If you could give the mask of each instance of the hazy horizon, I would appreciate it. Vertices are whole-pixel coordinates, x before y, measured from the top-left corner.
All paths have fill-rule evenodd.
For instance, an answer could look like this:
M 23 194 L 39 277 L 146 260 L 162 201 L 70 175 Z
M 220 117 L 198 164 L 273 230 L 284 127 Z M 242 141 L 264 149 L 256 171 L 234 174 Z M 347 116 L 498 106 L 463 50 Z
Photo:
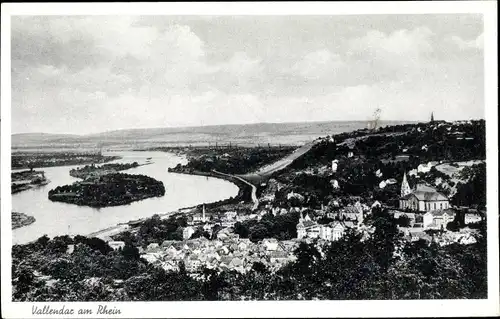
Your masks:
M 87 135 L 127 129 L 172 128 L 269 123 L 290 123 L 370 120 L 376 108 L 382 109 L 381 119 L 389 118 L 393 121 L 428 121 L 432 111 L 436 119 L 451 121 L 457 120 L 484 119 L 483 21 L 481 14 L 421 14 L 417 15 L 269 16 L 15 16 L 11 19 L 12 60 L 12 134 L 37 133 Z
M 345 123 L 354 122 L 368 122 L 372 121 L 368 119 L 366 120 L 345 120 L 323 121 L 308 121 L 286 122 L 269 122 L 247 123 L 240 124 L 236 123 L 218 124 L 211 124 L 195 126 L 188 125 L 184 126 L 176 126 L 154 127 L 123 128 L 90 133 L 76 134 L 78 133 L 63 132 L 55 133 L 36 131 L 38 132 L 23 132 L 13 133 L 10 135 L 33 134 L 43 134 L 66 135 L 76 135 L 80 136 L 107 133 L 119 131 L 132 130 L 151 130 L 170 129 L 174 130 L 177 129 L 200 128 L 231 126 L 273 125 L 300 124 L 313 124 L 328 123 L 347 122 Z M 404 122 L 408 123 L 417 122 L 424 122 L 426 121 L 404 120 L 386 120 L 382 119 L 378 122 L 380 122 L 382 126 L 386 123 L 397 123 Z

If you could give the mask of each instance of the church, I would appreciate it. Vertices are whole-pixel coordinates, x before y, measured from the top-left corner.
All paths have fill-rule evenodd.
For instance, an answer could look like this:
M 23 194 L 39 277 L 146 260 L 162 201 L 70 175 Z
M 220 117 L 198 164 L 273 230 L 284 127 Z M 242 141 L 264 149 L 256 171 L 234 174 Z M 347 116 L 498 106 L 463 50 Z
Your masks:
M 405 172 L 401 187 L 401 196 L 399 202 L 400 209 L 408 209 L 416 211 L 423 211 L 428 212 L 436 210 L 448 209 L 450 207 L 448 198 L 443 194 L 437 191 L 436 189 L 426 185 L 421 184 L 417 184 L 414 189 L 411 189 L 407 180 L 406 174 Z

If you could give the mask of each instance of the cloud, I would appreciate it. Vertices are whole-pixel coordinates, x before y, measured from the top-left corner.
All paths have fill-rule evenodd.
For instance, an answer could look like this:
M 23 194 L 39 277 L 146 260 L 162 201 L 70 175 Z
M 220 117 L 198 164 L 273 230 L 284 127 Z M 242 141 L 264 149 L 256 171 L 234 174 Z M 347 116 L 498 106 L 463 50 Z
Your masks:
M 228 61 L 219 62 L 210 67 L 203 77 L 199 79 L 203 85 L 203 83 L 210 83 L 209 88 L 214 88 L 218 90 L 223 90 L 229 92 L 249 92 L 257 89 L 258 86 L 262 83 L 264 75 L 264 68 L 262 64 L 262 59 L 250 57 L 247 53 L 238 51 L 234 53 Z M 199 84 L 192 86 L 198 88 L 204 86 Z
M 483 50 L 484 42 L 484 33 L 481 33 L 477 38 L 472 40 L 468 41 L 463 40 L 461 37 L 455 35 L 450 38 L 452 42 L 458 46 L 461 50 L 468 50 L 470 49 Z
M 484 102 L 483 92 L 482 51 L 473 49 L 482 45 L 482 36 L 466 42 L 460 24 L 450 25 L 455 19 L 447 20 L 445 33 L 437 24 L 425 27 L 428 20 L 406 25 L 397 19 L 385 24 L 361 23 L 362 18 L 354 18 L 355 28 L 342 19 L 332 24 L 333 17 L 318 22 L 319 16 L 302 24 L 306 16 L 283 19 L 266 17 L 248 17 L 240 19 L 213 17 L 209 19 L 169 17 L 86 16 L 45 16 L 41 17 L 12 17 L 12 112 L 14 133 L 35 131 L 84 133 L 124 128 L 238 123 L 367 119 L 378 105 L 383 107 L 383 117 L 390 119 L 426 119 L 431 109 L 437 115 L 446 110 L 446 117 L 481 116 Z M 54 114 L 58 114 L 61 120 L 54 120 Z M 450 34 L 457 34 L 452 42 Z
M 338 69 L 344 66 L 344 64 L 340 56 L 340 55 L 333 53 L 326 49 L 315 51 L 307 54 L 303 58 L 293 65 L 290 71 L 293 73 L 297 73 L 307 79 L 318 79 L 327 76 L 331 76 Z
M 427 55 L 433 51 L 433 47 L 431 39 L 434 34 L 428 27 L 419 27 L 412 30 L 403 29 L 395 31 L 389 34 L 376 30 L 372 30 L 368 32 L 362 37 L 351 40 L 349 44 L 349 51 L 351 55 L 366 58 L 372 58 L 380 60 L 405 59 L 416 60 Z

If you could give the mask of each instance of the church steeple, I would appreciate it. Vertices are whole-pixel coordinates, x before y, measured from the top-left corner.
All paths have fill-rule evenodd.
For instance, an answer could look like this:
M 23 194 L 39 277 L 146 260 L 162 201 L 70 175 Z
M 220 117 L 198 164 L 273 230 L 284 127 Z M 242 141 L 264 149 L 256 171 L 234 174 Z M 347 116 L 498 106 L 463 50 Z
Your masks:
M 403 197 L 411 193 L 411 189 L 407 180 L 406 173 L 405 171 L 404 173 L 403 180 L 401 186 L 401 197 Z
M 434 116 L 432 111 L 431 113 L 431 117 L 430 122 L 433 123 L 434 121 Z

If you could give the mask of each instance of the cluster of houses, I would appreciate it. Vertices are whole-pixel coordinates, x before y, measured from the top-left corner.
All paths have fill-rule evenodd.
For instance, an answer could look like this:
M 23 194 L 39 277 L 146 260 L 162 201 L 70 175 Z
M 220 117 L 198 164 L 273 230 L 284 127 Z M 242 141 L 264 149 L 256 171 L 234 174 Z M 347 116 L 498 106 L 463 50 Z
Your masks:
M 228 233 L 226 232 L 215 240 L 209 240 L 203 237 L 182 241 L 164 241 L 161 245 L 157 243 L 150 244 L 146 249 L 141 251 L 141 257 L 152 263 L 160 266 L 166 270 L 174 270 L 178 269 L 181 262 L 185 265 L 186 271 L 192 273 L 196 273 L 205 267 L 209 269 L 221 270 L 233 270 L 244 273 L 250 270 L 255 262 L 259 262 L 263 264 L 269 269 L 273 271 L 278 269 L 289 262 L 295 260 L 293 252 L 299 242 L 293 240 L 289 241 L 279 241 L 273 238 L 263 240 L 257 243 L 253 243 L 248 239 L 239 238 L 238 234 Z
M 448 198 L 434 188 L 420 183 L 412 189 L 408 183 L 405 172 L 401 186 L 400 209 L 390 211 L 396 219 L 406 217 L 408 225 L 400 225 L 400 231 L 404 233 L 406 239 L 410 241 L 420 239 L 437 241 L 441 244 L 448 244 L 454 242 L 464 244 L 469 244 L 475 242 L 472 229 L 463 229 L 458 232 L 447 232 L 447 225 L 454 221 L 457 213 L 450 205 Z M 358 201 L 356 204 L 347 206 L 324 214 L 329 218 L 335 220 L 327 224 L 321 224 L 314 220 L 308 215 L 301 217 L 297 226 L 297 236 L 298 240 L 311 239 L 316 239 L 328 241 L 334 241 L 340 239 L 348 228 L 360 231 L 367 227 L 363 223 L 365 215 L 370 212 L 370 208 Z M 483 219 L 479 214 L 466 213 L 465 218 L 465 224 L 477 223 Z M 426 233 L 429 229 L 442 231 L 439 236 L 432 237 Z M 371 207 L 381 204 L 377 202 Z M 387 184 L 395 183 L 389 180 Z
M 188 222 L 188 226 L 183 229 L 183 241 L 167 241 L 151 244 L 145 249 L 140 249 L 141 257 L 168 270 L 176 270 L 182 262 L 187 271 L 195 275 L 204 267 L 217 270 L 233 270 L 243 273 L 248 272 L 256 262 L 260 262 L 271 270 L 276 270 L 295 259 L 294 250 L 301 241 L 310 242 L 320 246 L 325 243 L 340 240 L 348 229 L 354 229 L 365 238 L 373 232 L 373 228 L 364 224 L 364 220 L 374 207 L 382 205 L 377 201 L 370 207 L 359 202 L 341 208 L 336 202 L 332 211 L 323 208 L 314 212 L 317 217 L 311 218 L 305 207 L 281 208 L 269 204 L 259 211 L 244 215 L 233 211 L 222 212 L 207 215 L 204 205 L 202 211 L 191 216 Z M 399 229 L 407 241 L 416 241 L 421 239 L 435 242 L 442 246 L 453 243 L 470 244 L 477 242 L 474 234 L 475 230 L 464 228 L 456 232 L 446 231 L 447 225 L 455 219 L 456 211 L 451 208 L 447 197 L 433 188 L 425 185 L 417 185 L 412 189 L 408 183 L 405 172 L 402 183 L 399 209 L 390 211 L 396 219 L 407 218 L 406 225 L 399 224 Z M 271 238 L 254 243 L 233 233 L 232 229 L 235 223 L 251 219 L 259 220 L 266 214 L 271 213 L 275 216 L 292 212 L 300 212 L 300 218 L 297 226 L 297 238 L 293 240 L 281 241 Z M 465 225 L 482 221 L 482 216 L 468 213 L 465 217 Z M 201 227 L 212 236 L 212 240 L 201 237 L 193 239 L 193 234 Z M 107 243 L 114 249 L 122 249 L 125 243 L 113 241 Z M 287 197 L 290 201 L 293 198 L 302 199 L 303 195 L 291 192 Z M 326 217 L 334 221 L 325 224 L 319 222 L 321 217 Z M 429 230 L 440 230 L 431 236 Z M 217 224 L 216 237 L 212 235 Z M 386 183 L 393 184 L 392 179 Z
M 448 223 L 453 222 L 456 216 L 456 211 L 451 208 L 448 198 L 434 188 L 426 185 L 417 184 L 412 190 L 409 185 L 405 173 L 403 179 L 401 186 L 401 196 L 399 202 L 401 211 L 392 211 L 396 219 L 400 218 L 404 216 L 408 219 L 409 223 L 408 227 L 400 227 L 400 230 L 408 240 L 413 241 L 420 239 L 437 242 L 441 245 L 446 245 L 452 243 L 470 244 L 476 241 L 472 234 L 474 231 L 465 228 L 457 232 L 446 232 Z M 478 214 L 466 213 L 464 216 L 465 225 L 479 222 L 483 218 Z M 437 236 L 431 236 L 426 233 L 425 230 L 439 230 L 443 231 Z
M 400 232 L 403 233 L 404 237 L 407 241 L 413 241 L 424 240 L 428 242 L 435 242 L 441 246 L 449 245 L 455 243 L 466 245 L 476 243 L 475 233 L 477 233 L 477 230 L 467 229 L 468 228 L 461 229 L 457 232 L 448 232 L 438 233 L 431 235 L 427 233 L 421 228 L 404 227 L 400 227 Z
M 370 208 L 358 201 L 353 205 L 349 205 L 338 210 L 326 213 L 326 217 L 335 220 L 327 224 L 321 224 L 316 221 L 312 220 L 308 214 L 304 217 L 302 214 L 297 225 L 297 237 L 299 240 L 310 239 L 318 239 L 326 241 L 335 241 L 340 239 L 348 228 L 360 230 L 362 228 L 365 215 L 370 212 Z M 372 207 L 380 205 L 381 204 L 376 201 Z

